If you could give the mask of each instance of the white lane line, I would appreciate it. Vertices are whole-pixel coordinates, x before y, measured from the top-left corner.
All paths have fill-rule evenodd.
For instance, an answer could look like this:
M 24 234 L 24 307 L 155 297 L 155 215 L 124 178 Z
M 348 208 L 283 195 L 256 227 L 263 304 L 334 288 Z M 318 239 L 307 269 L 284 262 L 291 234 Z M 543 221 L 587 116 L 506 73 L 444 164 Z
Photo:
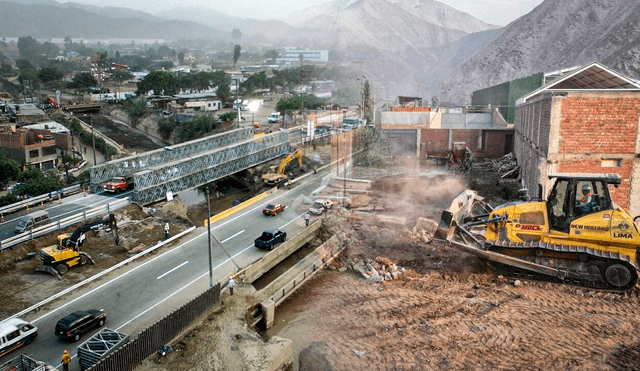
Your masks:
M 220 242 L 223 243 L 224 243 L 245 232 L 245 230 L 241 230 L 241 231 L 227 238 Z
M 161 275 L 157 277 L 158 280 L 167 275 L 171 273 L 185 265 L 188 264 L 188 261 L 186 261 L 184 262 L 178 266 Z
M 187 241 L 175 248 L 153 258 L 148 261 L 143 263 L 136 267 L 131 270 L 127 271 L 111 280 L 80 296 L 64 304 L 59 307 L 53 309 L 49 312 L 38 318 L 32 321 L 33 322 L 39 321 L 53 313 L 101 289 L 125 276 L 146 265 L 170 253 L 199 238 L 204 236 L 208 232 L 205 232 Z
M 30 322 L 34 323 L 39 321 L 77 301 L 101 289 L 125 276 L 166 255 L 171 253 L 189 243 L 202 237 L 208 233 L 204 232 L 199 235 L 170 250 L 139 265 L 130 270 L 125 272 L 112 280 L 107 282 L 68 302 L 67 302 L 36 319 Z M 259 208 L 263 208 L 265 206 L 259 206 L 219 225 L 213 228 L 215 230 L 230 222 L 239 218 L 250 212 Z M 283 228 L 305 214 L 302 214 L 280 228 Z M 244 249 L 239 253 L 233 256 L 232 258 L 254 246 L 251 245 Z M 275 198 L 274 199 L 284 196 L 294 190 L 290 190 Z M 308 181 L 301 184 L 301 186 L 314 180 L 314 177 Z M 263 205 L 267 204 L 271 201 L 267 201 Z M 204 275 L 208 275 L 208 271 L 207 273 Z

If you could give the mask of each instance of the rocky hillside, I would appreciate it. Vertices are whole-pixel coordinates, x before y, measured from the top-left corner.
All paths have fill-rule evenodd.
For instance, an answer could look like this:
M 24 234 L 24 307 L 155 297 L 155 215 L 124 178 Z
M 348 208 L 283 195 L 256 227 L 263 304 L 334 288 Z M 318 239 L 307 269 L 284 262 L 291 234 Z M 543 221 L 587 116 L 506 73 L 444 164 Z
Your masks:
M 496 28 L 497 26 L 492 25 L 475 18 L 467 13 L 462 12 L 440 2 L 432 0 L 389 0 L 389 3 L 400 8 L 425 21 L 438 26 L 450 29 L 458 30 L 470 33 Z M 309 26 L 314 23 L 322 28 L 322 23 L 318 23 L 318 19 L 322 19 L 327 16 L 331 17 L 359 2 L 359 0 L 336 0 L 308 8 L 302 11 L 296 12 L 282 18 L 287 23 L 298 26 Z
M 632 77 L 640 77 L 640 2 L 624 0 L 546 0 L 531 12 L 508 25 L 500 33 L 491 43 L 442 81 L 440 88 L 441 101 L 469 104 L 472 91 L 539 72 L 547 72 L 577 65 L 583 65 L 593 61 L 598 61 Z

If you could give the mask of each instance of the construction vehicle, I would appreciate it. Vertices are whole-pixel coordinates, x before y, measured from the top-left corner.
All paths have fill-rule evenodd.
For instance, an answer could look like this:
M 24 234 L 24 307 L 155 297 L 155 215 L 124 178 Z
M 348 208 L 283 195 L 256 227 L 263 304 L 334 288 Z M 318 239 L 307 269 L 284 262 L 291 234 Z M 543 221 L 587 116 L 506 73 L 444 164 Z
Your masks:
M 264 184 L 269 185 L 275 185 L 285 181 L 288 179 L 287 175 L 283 173 L 287 164 L 297 158 L 299 166 L 302 170 L 303 166 L 302 154 L 299 148 L 297 150 L 292 153 L 288 155 L 282 160 L 276 170 L 275 166 L 271 167 L 271 171 L 263 175 L 262 177 Z
M 617 174 L 553 174 L 548 177 L 556 180 L 547 200 L 511 202 L 493 209 L 475 191 L 467 190 L 454 199 L 449 209 L 444 211 L 434 237 L 435 242 L 473 254 L 493 265 L 497 274 L 573 284 L 592 288 L 616 291 L 625 291 L 634 287 L 638 279 L 638 259 L 640 252 L 640 236 L 635 220 L 630 213 L 612 202 L 608 185 L 618 186 L 622 181 Z
M 67 272 L 69 268 L 84 265 L 90 262 L 94 264 L 93 259 L 87 253 L 80 251 L 80 247 L 84 242 L 86 232 L 104 227 L 111 228 L 116 244 L 119 245 L 119 240 L 116 220 L 113 214 L 109 214 L 107 218 L 86 224 L 79 227 L 70 235 L 64 234 L 57 236 L 57 245 L 44 248 L 40 251 L 40 259 L 44 263 L 35 270 L 42 271 L 53 275 L 59 278 Z
M 465 142 L 453 142 L 453 148 L 447 153 L 448 164 L 449 168 L 458 170 L 462 171 L 470 169 L 471 164 L 474 159 L 473 155 L 470 149 Z

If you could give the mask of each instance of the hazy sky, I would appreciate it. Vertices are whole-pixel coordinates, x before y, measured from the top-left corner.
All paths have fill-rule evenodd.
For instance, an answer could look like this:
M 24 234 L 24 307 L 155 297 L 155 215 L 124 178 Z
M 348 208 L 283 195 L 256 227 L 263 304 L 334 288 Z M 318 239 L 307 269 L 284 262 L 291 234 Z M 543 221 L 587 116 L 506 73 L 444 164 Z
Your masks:
M 153 14 L 157 12 L 183 6 L 202 7 L 224 12 L 230 15 L 244 18 L 273 19 L 316 5 L 328 2 L 328 0 L 236 0 L 229 1 L 223 0 L 134 0 L 109 0 L 108 5 L 112 6 L 134 8 Z M 438 0 L 446 4 L 492 24 L 505 25 L 530 11 L 544 0 Z M 101 6 L 107 5 L 103 0 L 71 0 L 78 2 Z M 65 0 L 56 0 L 62 2 Z

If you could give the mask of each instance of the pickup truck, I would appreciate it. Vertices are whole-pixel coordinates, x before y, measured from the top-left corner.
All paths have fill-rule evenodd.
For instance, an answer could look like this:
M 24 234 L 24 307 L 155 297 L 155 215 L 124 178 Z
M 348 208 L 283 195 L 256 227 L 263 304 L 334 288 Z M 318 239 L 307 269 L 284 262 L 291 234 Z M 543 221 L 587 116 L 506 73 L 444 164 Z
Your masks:
M 281 230 L 277 230 L 269 229 L 270 230 L 265 230 L 259 238 L 255 239 L 254 243 L 255 247 L 264 249 L 273 250 L 275 244 L 286 241 L 286 232 Z
M 281 121 L 282 120 L 279 113 L 275 112 L 273 113 L 271 113 L 268 117 L 268 122 L 271 123 L 276 123 Z
M 323 212 L 332 208 L 333 204 L 333 202 L 329 200 L 316 200 L 313 205 L 309 210 L 309 212 L 313 214 L 318 215 L 322 214 Z
M 286 207 L 285 205 L 281 204 L 269 204 L 263 209 L 262 213 L 268 216 L 274 216 L 285 209 Z
M 125 177 L 113 177 L 103 185 L 103 189 L 108 192 L 119 193 L 123 191 L 126 191 L 129 187 L 133 185 L 132 179 L 128 181 Z

